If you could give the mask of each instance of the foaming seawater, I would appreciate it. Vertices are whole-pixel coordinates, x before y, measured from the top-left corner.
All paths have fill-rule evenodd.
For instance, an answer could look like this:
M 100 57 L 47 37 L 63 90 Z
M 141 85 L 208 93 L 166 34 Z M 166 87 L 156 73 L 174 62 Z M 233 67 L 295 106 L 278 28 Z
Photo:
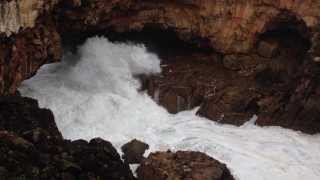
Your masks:
M 87 40 L 85 44 L 78 49 L 78 55 L 66 54 L 62 63 L 43 66 L 35 77 L 25 81 L 19 90 L 24 95 L 38 99 L 40 106 L 49 108 L 54 112 L 57 125 L 65 138 L 74 139 L 90 139 L 96 137 L 101 137 L 110 141 L 119 149 L 124 143 L 136 138 L 142 140 L 150 145 L 150 151 L 163 150 L 192 150 L 204 152 L 213 157 L 226 163 L 238 180 L 282 180 L 286 179 L 295 180 L 320 180 L 320 135 L 311 136 L 277 127 L 260 128 L 249 123 L 241 127 L 237 127 L 229 125 L 223 125 L 195 116 L 196 110 L 182 112 L 176 115 L 169 114 L 166 110 L 159 106 L 144 92 L 139 92 L 140 82 L 133 76 L 140 74 L 152 74 L 161 72 L 159 58 L 155 55 L 147 52 L 143 45 L 118 44 L 110 43 L 107 39 L 95 37 Z

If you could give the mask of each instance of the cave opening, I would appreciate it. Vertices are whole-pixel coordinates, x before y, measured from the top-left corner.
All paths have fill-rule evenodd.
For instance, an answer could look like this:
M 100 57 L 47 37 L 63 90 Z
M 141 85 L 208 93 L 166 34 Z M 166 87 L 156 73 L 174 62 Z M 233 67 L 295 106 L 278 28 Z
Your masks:
M 299 67 L 303 64 L 308 51 L 311 47 L 310 34 L 309 30 L 304 21 L 296 16 L 287 12 L 282 14 L 281 14 L 265 25 L 265 31 L 260 35 L 258 37 L 256 46 L 257 48 L 257 53 L 261 56 L 270 60 L 266 63 L 266 67 L 264 70 L 257 74 L 256 79 L 258 84 L 262 85 L 265 87 L 269 87 L 276 84 L 286 84 L 295 79 L 298 75 Z
M 53 66 L 40 74 L 24 88 L 24 93 L 39 99 L 40 103 L 54 111 L 60 129 L 66 138 L 75 139 L 89 139 L 96 137 L 108 138 L 118 148 L 124 143 L 133 138 L 137 138 L 151 145 L 152 150 L 182 148 L 207 152 L 211 155 L 218 155 L 228 160 L 233 158 L 243 160 L 248 153 L 237 153 L 240 147 L 255 147 L 259 149 L 244 149 L 245 152 L 254 153 L 265 145 L 265 139 L 271 139 L 277 135 L 277 141 L 268 144 L 280 146 L 274 149 L 286 150 L 278 153 L 266 151 L 264 157 L 273 154 L 285 156 L 296 152 L 290 153 L 292 149 L 287 143 L 288 135 L 278 129 L 272 129 L 240 128 L 229 126 L 217 125 L 195 115 L 195 111 L 188 111 L 174 115 L 170 115 L 152 101 L 149 97 L 137 92 L 130 74 L 131 70 L 121 69 L 127 67 L 117 64 L 122 60 L 128 58 L 122 48 L 112 45 L 114 54 L 103 54 L 107 51 L 111 51 L 109 42 L 103 41 L 107 48 L 101 47 L 100 40 L 95 39 L 94 50 L 102 54 L 88 53 L 89 58 L 83 59 L 73 67 Z M 174 104 L 172 112 L 187 110 L 201 104 L 203 98 L 207 98 L 210 107 L 214 106 L 218 109 L 220 105 L 226 104 L 221 114 L 216 114 L 216 108 L 211 111 L 215 113 L 211 117 L 219 116 L 224 119 L 247 118 L 247 114 L 242 114 L 243 109 L 250 114 L 260 110 L 255 98 L 248 102 L 242 102 L 243 95 L 247 95 L 248 91 L 233 86 L 236 80 L 239 84 L 249 80 L 245 78 L 239 79 L 236 73 L 226 73 L 226 70 L 212 63 L 212 57 L 203 57 L 202 62 L 207 62 L 201 67 L 197 68 L 191 64 L 184 63 L 173 75 L 169 65 L 167 68 L 168 78 L 181 76 L 173 80 L 163 79 L 164 85 L 168 84 L 168 90 L 162 88 L 154 93 L 159 95 L 161 89 L 163 93 L 163 103 Z M 162 57 L 181 54 L 185 56 L 196 51 L 209 52 L 213 50 L 205 47 L 205 40 L 202 47 L 180 41 L 174 31 L 155 29 L 144 29 L 143 31 L 122 33 L 103 32 L 90 34 L 80 34 L 79 36 L 63 37 L 66 46 L 73 48 L 92 35 L 104 35 L 114 42 L 121 42 L 130 41 L 144 43 L 150 52 L 154 52 Z M 292 57 L 291 50 L 297 48 L 297 53 L 302 55 L 306 54 L 304 39 L 298 31 L 289 29 L 284 25 L 274 29 L 270 29 L 260 36 L 260 41 L 274 40 L 280 44 L 276 56 L 285 52 Z M 297 37 L 302 37 L 297 39 L 299 46 L 291 47 L 291 43 L 286 40 Z M 215 98 L 220 90 L 223 98 L 222 103 L 216 104 Z M 247 103 L 245 107 L 234 113 L 233 105 L 242 106 Z M 278 60 L 272 56 L 271 61 L 279 62 L 286 62 L 284 58 Z M 267 168 L 262 161 L 261 168 L 263 173 Z M 86 52 L 94 49 L 90 46 L 86 46 Z M 213 72 L 212 66 L 223 72 Z M 218 136 L 224 141 L 215 141 Z M 302 151 L 309 148 L 301 146 Z M 233 145 L 237 140 L 240 144 Z M 193 59 L 202 59 L 197 56 Z M 269 68 L 273 70 L 272 63 Z M 190 72 L 187 77 L 185 72 Z M 260 162 L 254 159 L 253 162 Z M 224 91 L 228 85 L 228 89 Z M 269 159 L 277 159 L 273 157 Z
M 310 34 L 308 29 L 305 23 L 301 20 L 299 20 L 295 18 L 296 19 L 285 20 L 281 20 L 273 21 L 266 25 L 267 27 L 266 31 L 259 36 L 258 41 L 277 41 L 280 50 L 289 49 L 293 50 L 291 52 L 295 55 L 305 55 L 308 50 L 310 49 L 311 45 L 310 38 Z
M 134 81 L 130 75 L 132 71 L 125 69 L 134 67 L 119 65 L 119 61 L 129 60 L 127 54 L 134 53 L 141 53 L 141 51 L 132 51 L 133 47 L 129 45 L 124 47 L 114 44 L 103 38 L 93 38 L 90 43 L 86 43 L 83 47 L 84 57 L 75 66 L 63 67 L 69 64 L 52 64 L 45 67 L 33 78 L 27 81 L 21 89 L 22 94 L 31 97 L 38 99 L 41 106 L 51 109 L 55 115 L 57 125 L 64 138 L 74 140 L 80 139 L 89 140 L 96 137 L 107 139 L 120 151 L 121 146 L 134 138 L 138 139 L 150 145 L 150 152 L 164 151 L 168 149 L 179 150 L 187 150 L 205 152 L 209 155 L 221 157 L 223 161 L 229 162 L 234 158 L 233 167 L 240 172 L 249 172 L 248 169 L 254 169 L 256 174 L 265 174 L 266 169 L 280 166 L 276 158 L 280 156 L 291 161 L 285 162 L 284 167 L 290 167 L 292 156 L 298 153 L 293 147 L 297 145 L 297 142 L 303 142 L 301 146 L 297 146 L 300 153 L 304 154 L 317 151 L 312 149 L 312 144 L 304 142 L 312 142 L 304 136 L 277 128 L 264 128 L 254 127 L 249 124 L 241 128 L 214 123 L 195 115 L 195 111 L 187 111 L 175 115 L 171 115 L 152 101 L 150 97 L 136 91 Z M 250 155 L 260 152 L 261 148 L 267 149 L 257 158 Z M 252 165 L 248 167 L 241 164 L 246 157 Z M 265 161 L 261 161 L 261 157 L 270 157 L 270 163 L 266 165 Z M 300 161 L 307 162 L 311 160 L 309 156 Z M 143 50 L 144 55 L 151 55 Z M 288 136 L 293 137 L 288 142 Z M 300 166 L 305 169 L 305 163 Z M 287 174 L 280 174 L 281 178 Z M 113 52 L 109 54 L 106 49 Z M 275 168 L 271 172 L 277 172 Z M 269 143 L 266 145 L 266 138 Z
M 156 25 L 151 24 L 146 26 L 141 30 L 135 30 L 124 32 L 117 32 L 112 29 L 108 29 L 99 31 L 77 32 L 61 32 L 62 39 L 62 43 L 65 48 L 69 50 L 75 51 L 77 46 L 82 44 L 89 38 L 95 36 L 99 36 L 108 38 L 112 42 L 121 42 L 138 44 L 142 44 L 146 47 L 148 51 L 156 54 L 164 60 L 174 56 L 182 56 L 189 55 L 195 53 L 203 53 L 207 54 L 215 52 L 215 51 L 210 45 L 208 40 L 204 38 L 199 37 L 188 34 L 187 40 L 181 40 L 187 37 L 180 38 L 173 28 L 163 28 Z

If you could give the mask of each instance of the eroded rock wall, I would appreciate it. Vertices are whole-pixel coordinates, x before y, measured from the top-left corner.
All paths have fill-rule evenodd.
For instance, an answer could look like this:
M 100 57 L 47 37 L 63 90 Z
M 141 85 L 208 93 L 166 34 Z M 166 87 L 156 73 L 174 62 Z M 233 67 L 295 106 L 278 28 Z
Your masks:
M 300 30 L 309 38 L 317 39 L 316 30 L 316 25 L 319 24 L 320 10 L 320 2 L 310 0 L 298 1 L 280 0 L 276 1 L 272 0 L 258 0 L 225 1 L 209 0 L 177 1 L 172 0 L 156 1 L 130 0 L 113 0 L 109 1 L 95 0 L 90 1 L 80 0 L 66 0 L 62 1 L 56 0 L 4 0 L 0 2 L 0 32 L 2 32 L 2 43 L 5 47 L 2 53 L 1 64 L 7 68 L 8 64 L 4 63 L 10 61 L 10 66 L 15 66 L 26 65 L 26 58 L 20 58 L 20 62 L 10 60 L 15 59 L 15 56 L 8 57 L 14 47 L 17 40 L 16 36 L 24 36 L 23 34 L 30 34 L 31 31 L 36 33 L 38 26 L 44 26 L 49 31 L 54 33 L 47 37 L 58 37 L 55 33 L 57 27 L 61 35 L 71 35 L 75 32 L 81 32 L 92 33 L 112 31 L 119 32 L 139 31 L 146 27 L 154 27 L 162 29 L 173 29 L 182 40 L 196 44 L 203 47 L 210 47 L 220 52 L 227 54 L 249 53 L 256 44 L 259 35 L 273 27 L 270 23 L 284 14 L 289 13 L 295 16 L 306 24 L 307 30 Z M 1 86 L 0 93 L 12 93 L 19 83 L 28 76 L 22 75 L 31 73 L 15 73 L 23 78 L 13 78 L 10 70 L 3 70 L 3 66 L 0 75 Z M 55 58 L 59 56 L 58 49 L 58 38 L 54 42 L 44 44 L 44 46 L 56 46 Z M 46 55 L 42 53 L 41 63 L 35 63 L 40 65 L 44 63 L 49 62 Z M 30 44 L 26 48 L 32 50 L 34 46 Z M 53 25 L 48 25 L 47 21 L 53 21 Z M 34 67 L 31 74 L 40 66 Z M 40 35 L 41 39 L 45 39 L 44 35 Z M 52 51 L 51 47 L 46 51 Z M 23 49 L 19 47 L 18 51 Z M 56 7 L 56 11 L 52 10 Z
M 311 133 L 320 132 L 320 125 L 317 119 L 320 115 L 318 96 L 318 64 L 320 60 L 320 24 L 320 0 L 302 0 L 298 1 L 284 0 L 230 0 L 226 1 L 214 0 L 109 0 L 18 0 L 1 0 L 0 5 L 0 42 L 0 94 L 14 94 L 17 88 L 23 80 L 35 74 L 39 67 L 44 64 L 61 60 L 61 40 L 85 38 L 95 34 L 109 35 L 114 32 L 120 35 L 130 32 L 143 32 L 146 28 L 160 29 L 160 32 L 173 31 L 180 40 L 201 48 L 211 49 L 220 55 L 213 69 L 222 71 L 216 80 L 229 86 L 223 90 L 221 96 L 213 96 L 208 99 L 204 93 L 200 92 L 200 98 L 196 97 L 193 104 L 202 105 L 199 114 L 215 120 L 220 116 L 227 117 L 223 112 L 228 112 L 232 115 L 223 119 L 227 122 L 240 125 L 244 122 L 233 122 L 234 116 L 246 119 L 254 113 L 261 115 L 258 123 L 262 125 L 280 125 Z M 294 47 L 284 46 L 282 56 L 278 54 L 280 40 L 282 36 L 290 39 L 289 32 L 302 39 L 301 43 L 289 42 L 289 44 L 299 44 Z M 175 97 L 175 101 L 164 99 L 168 107 L 183 103 L 181 99 Z M 243 104 L 253 106 L 253 110 L 248 114 L 244 108 Z M 191 55 L 195 59 L 202 59 L 201 55 Z M 225 74 L 233 74 L 231 82 Z M 251 94 L 245 93 L 253 89 L 258 89 Z M 214 90 L 206 84 L 210 92 Z M 167 87 L 178 93 L 173 87 Z M 193 107 L 187 103 L 186 108 Z M 211 56 L 205 55 L 207 60 Z
M 37 18 L 42 15 L 43 11 L 48 11 L 53 8 L 53 6 L 59 1 L 57 0 L 4 0 L 0 1 L 0 32 L 4 33 L 8 36 L 12 35 L 10 34 L 18 33 L 20 29 L 22 29 L 31 28 L 35 26 Z
M 35 74 L 39 67 L 43 64 L 60 60 L 61 50 L 60 35 L 57 33 L 55 24 L 53 20 L 52 11 L 57 1 L 55 0 L 16 0 L 6 1 L 0 1 L 0 43 L 0 94 L 14 94 L 17 88 L 23 80 Z
M 93 1 L 87 1 L 78 7 L 69 9 L 60 14 L 62 19 L 67 23 L 62 27 L 63 32 L 70 31 L 78 31 L 103 30 L 112 29 L 118 32 L 123 32 L 135 30 L 140 30 L 147 26 L 156 26 L 163 29 L 171 28 L 175 30 L 180 38 L 186 41 L 194 41 L 199 44 L 198 38 L 205 39 L 205 44 L 223 53 L 247 53 L 252 49 L 256 42 L 257 36 L 271 28 L 268 23 L 285 13 L 292 13 L 304 22 L 311 32 L 319 22 L 320 10 L 320 2 L 308 0 L 302 1 L 276 0 L 258 0 L 223 1 L 213 0 L 173 1 L 174 0 L 156 1 L 118 0 L 108 1 L 103 1 L 95 0 Z

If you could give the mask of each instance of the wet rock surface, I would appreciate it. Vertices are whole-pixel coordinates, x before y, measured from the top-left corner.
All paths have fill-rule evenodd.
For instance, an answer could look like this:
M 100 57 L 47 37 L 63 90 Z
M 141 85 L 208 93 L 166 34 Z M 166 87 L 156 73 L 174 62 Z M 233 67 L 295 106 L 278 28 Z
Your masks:
M 164 77 L 151 80 L 153 87 L 149 87 L 149 92 L 159 104 L 165 106 L 169 112 L 174 113 L 200 106 L 198 114 L 217 121 L 241 125 L 254 114 L 260 115 L 257 123 L 261 125 L 279 125 L 309 133 L 319 132 L 318 103 L 317 98 L 317 68 L 320 56 L 319 51 L 319 15 L 320 3 L 316 1 L 278 1 L 268 0 L 261 2 L 247 0 L 230 2 L 226 1 L 197 0 L 193 1 L 148 1 L 120 0 L 104 1 L 94 0 L 90 1 L 70 0 L 63 1 L 55 0 L 38 0 L 24 1 L 0 1 L 2 17 L 0 21 L 0 94 L 13 94 L 22 81 L 34 75 L 42 64 L 60 61 L 62 41 L 65 45 L 75 46 L 88 37 L 95 35 L 106 35 L 111 39 L 124 41 L 135 38 L 138 33 L 144 39 L 148 34 L 153 37 L 152 41 L 163 39 L 162 43 L 172 50 L 164 56 L 159 48 L 155 51 L 166 61 L 186 61 L 185 65 L 178 63 L 162 64 L 169 67 L 164 69 Z M 186 53 L 180 57 L 176 56 L 177 47 L 185 44 L 192 45 L 190 49 L 184 47 L 178 50 Z M 175 44 L 167 38 L 168 32 L 172 32 L 176 38 L 183 42 Z M 212 52 L 218 52 L 218 56 L 204 54 L 200 51 L 196 53 L 199 49 L 208 49 Z M 207 59 L 205 63 L 198 59 Z
M 320 132 L 320 122 L 316 118 L 320 112 L 317 105 L 318 101 L 316 97 L 319 78 L 315 76 L 320 72 L 312 59 L 307 55 L 308 42 L 294 33 L 286 38 L 284 34 L 276 34 L 272 32 L 262 37 L 255 53 L 250 54 L 224 55 L 212 52 L 206 53 L 191 53 L 187 55 L 177 55 L 170 58 L 164 59 L 161 65 L 163 70 L 161 75 L 151 77 L 144 81 L 149 94 L 157 103 L 165 107 L 171 113 L 176 113 L 185 110 L 189 110 L 199 106 L 198 115 L 203 116 L 215 121 L 237 125 L 241 125 L 247 121 L 254 115 L 258 115 L 257 125 L 275 125 L 302 131 L 310 134 Z M 287 34 L 293 33 L 289 31 L 288 30 Z M 266 52 L 261 52 L 261 48 Z
M 77 179 L 104 179 L 125 180 L 134 179 L 128 165 L 124 164 L 121 160 L 119 155 L 111 143 L 99 138 L 93 139 L 89 142 L 83 140 L 71 141 L 63 139 L 55 124 L 51 111 L 39 108 L 36 99 L 17 97 L 0 97 L 0 177 L 6 179 L 14 179 L 18 178 L 27 179 L 64 179 L 68 180 Z
M 319 86 L 320 36 L 319 15 L 320 3 L 316 1 L 276 1 L 272 0 L 258 1 L 220 1 L 208 0 L 150 1 L 121 0 L 101 1 L 67 0 L 63 1 L 55 0 L 1 0 L 0 32 L 0 95 L 14 94 L 22 81 L 33 76 L 42 64 L 60 61 L 62 42 L 81 40 L 93 35 L 120 36 L 136 36 L 130 32 L 144 34 L 145 29 L 158 30 L 155 36 L 164 37 L 168 31 L 172 31 L 177 38 L 200 49 L 210 49 L 209 53 L 197 52 L 182 48 L 180 56 L 171 52 L 165 55 L 162 62 L 163 72 L 160 76 L 145 78 L 144 86 L 157 103 L 167 108 L 169 112 L 174 113 L 200 106 L 197 114 L 219 122 L 240 125 L 247 121 L 254 113 L 258 115 L 257 125 L 277 125 L 313 134 L 320 132 L 320 90 Z M 94 139 L 89 142 L 83 140 L 73 141 L 64 140 L 57 128 L 50 110 L 40 109 L 36 101 L 31 99 L 13 96 L 0 98 L 0 177 L 8 178 L 47 179 L 134 179 L 127 165 L 121 161 L 120 157 L 110 143 L 101 139 Z M 140 179 L 233 179 L 225 166 L 202 154 L 190 152 L 152 154 L 139 169 Z M 141 144 L 134 148 L 132 157 L 130 149 L 125 158 L 127 162 L 140 162 L 146 145 Z M 200 163 L 191 164 L 192 160 Z
M 175 153 L 169 152 L 158 152 L 150 154 L 148 158 L 142 161 L 141 165 L 137 171 L 139 180 L 147 180 L 151 179 L 156 180 L 235 180 L 225 165 L 214 159 L 202 153 L 198 152 L 179 151 Z
M 138 140 L 134 139 L 121 147 L 121 149 L 124 154 L 122 157 L 126 163 L 131 164 L 137 164 L 141 162 L 144 158 L 143 156 L 146 150 L 149 149 L 149 145 L 145 143 Z
M 148 82 L 148 92 L 151 97 L 161 105 L 167 108 L 170 113 L 176 113 L 185 110 L 189 110 L 194 108 L 200 106 L 198 113 L 199 115 L 204 116 L 210 119 L 240 125 L 246 121 L 257 112 L 257 107 L 254 107 L 252 100 L 253 100 L 260 95 L 255 90 L 255 84 L 252 76 L 247 77 L 246 73 L 250 73 L 250 69 L 245 73 L 247 67 L 242 66 L 235 72 L 233 68 L 231 69 L 225 67 L 221 61 L 223 58 L 216 54 L 195 54 L 195 55 L 179 57 L 172 60 L 162 62 L 163 71 L 161 75 L 152 77 Z M 255 66 L 255 61 L 250 62 L 245 62 L 252 66 Z
M 179 152 L 175 153 L 167 152 L 152 153 L 147 159 L 143 157 L 144 152 L 148 149 L 149 145 L 137 140 L 133 140 L 122 147 L 125 162 L 122 162 L 120 157 L 116 150 L 111 143 L 100 138 L 96 138 L 89 141 L 81 140 L 72 141 L 63 139 L 55 124 L 51 111 L 39 108 L 37 101 L 32 99 L 18 96 L 13 96 L 9 97 L 0 97 L 0 177 L 6 179 L 13 179 L 17 178 L 28 179 L 61 179 L 65 180 L 80 179 L 95 179 L 126 180 L 135 179 L 132 174 L 127 163 L 142 163 L 138 171 L 138 179 L 151 179 L 160 180 L 164 179 L 223 180 L 232 180 L 234 179 L 225 165 L 217 161 L 202 153 L 196 152 Z
M 80 4 L 75 3 L 68 9 L 61 2 L 57 17 L 68 25 L 57 28 L 66 40 L 74 41 L 68 36 L 75 32 L 83 38 L 96 34 L 109 35 L 111 39 L 115 36 L 125 36 L 135 40 L 136 35 L 142 34 L 142 39 L 151 34 L 151 40 L 161 42 L 172 49 L 169 53 L 165 53 L 160 49 L 155 50 L 163 60 L 163 72 L 161 76 L 150 78 L 144 81 L 144 85 L 156 102 L 165 107 L 171 114 L 201 106 L 197 114 L 219 122 L 241 125 L 256 113 L 259 117 L 257 123 L 261 125 L 279 125 L 308 133 L 315 133 L 320 131 L 319 121 L 314 116 L 318 114 L 318 108 L 313 105 L 307 105 L 306 101 L 310 94 L 316 94 L 314 86 L 310 91 L 305 88 L 298 96 L 295 92 L 297 87 L 303 87 L 303 81 L 311 81 L 317 85 L 315 76 L 318 72 L 317 68 L 313 62 L 317 60 L 318 38 L 317 12 L 318 3 L 307 1 L 300 2 L 297 7 L 293 1 L 264 1 L 264 3 L 249 1 L 226 2 L 206 1 L 164 1 L 156 3 L 152 1 L 138 4 L 131 1 L 93 1 Z M 175 48 L 181 44 L 173 44 L 170 38 L 166 39 L 168 32 L 173 32 L 178 39 L 192 46 L 194 48 Z M 203 53 L 202 49 L 209 49 L 208 53 Z M 311 47 L 312 53 L 308 51 Z M 95 11 L 91 11 L 94 7 Z M 179 53 L 175 52 L 179 49 Z

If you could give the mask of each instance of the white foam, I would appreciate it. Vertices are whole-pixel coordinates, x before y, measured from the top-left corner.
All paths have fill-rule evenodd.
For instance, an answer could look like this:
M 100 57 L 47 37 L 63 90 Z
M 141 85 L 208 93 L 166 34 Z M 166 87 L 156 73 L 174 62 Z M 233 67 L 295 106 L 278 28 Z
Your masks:
M 196 110 L 183 112 L 176 115 L 168 114 L 166 110 L 159 106 L 147 95 L 138 91 L 140 84 L 132 75 L 141 74 L 160 73 L 160 61 L 156 55 L 146 52 L 145 48 L 141 45 L 116 44 L 110 43 L 107 39 L 95 37 L 88 40 L 84 45 L 80 47 L 78 55 L 65 55 L 62 63 L 43 66 L 35 77 L 24 82 L 19 91 L 24 95 L 38 99 L 41 106 L 49 108 L 54 112 L 57 124 L 65 138 L 74 139 L 84 138 L 88 140 L 94 137 L 101 137 L 109 140 L 119 149 L 121 145 L 135 138 L 142 140 L 150 145 L 151 151 L 160 150 L 192 150 L 204 152 L 215 158 L 220 160 L 227 164 L 238 180 L 299 180 L 303 179 L 314 180 L 320 180 L 320 135 L 312 136 L 276 127 L 261 128 L 253 125 L 254 119 L 241 128 L 228 125 L 221 125 L 206 119 L 195 116 Z

